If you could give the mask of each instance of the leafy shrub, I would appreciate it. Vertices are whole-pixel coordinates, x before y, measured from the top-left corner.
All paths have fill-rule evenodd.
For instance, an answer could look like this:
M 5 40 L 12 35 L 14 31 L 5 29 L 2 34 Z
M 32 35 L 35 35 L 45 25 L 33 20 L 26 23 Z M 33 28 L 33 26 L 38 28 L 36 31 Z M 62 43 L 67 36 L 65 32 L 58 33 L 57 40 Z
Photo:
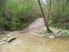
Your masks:
M 42 16 L 39 9 L 36 9 L 37 4 L 36 4 L 37 2 L 33 0 L 33 1 L 32 0 L 15 0 L 13 1 L 13 0 L 10 0 L 8 1 L 8 0 L 5 2 L 5 8 L 4 8 L 4 6 L 2 7 L 2 9 L 0 10 L 1 12 L 0 13 L 2 14 L 0 16 L 2 16 L 2 18 L 0 19 L 0 22 L 2 22 L 1 26 L 3 26 L 4 27 L 4 30 L 9 31 L 9 30 L 12 31 L 12 30 L 20 30 L 25 28 L 28 27 L 29 23 L 31 23 L 35 19 Z M 4 12 L 2 13 L 2 12 Z M 37 7 L 38 8 L 38 7 Z M 5 10 L 4 10 L 5 9 Z M 3 13 L 4 13 L 4 14 Z M 4 16 L 5 15 L 5 16 Z M 0 28 L 1 28 L 1 27 Z
M 62 27 L 62 29 L 69 29 L 69 27 Z
M 51 30 L 43 30 L 44 35 L 45 34 L 52 33 L 54 32 Z
M 65 36 L 69 37 L 69 32 L 62 32 L 61 35 L 67 35 Z

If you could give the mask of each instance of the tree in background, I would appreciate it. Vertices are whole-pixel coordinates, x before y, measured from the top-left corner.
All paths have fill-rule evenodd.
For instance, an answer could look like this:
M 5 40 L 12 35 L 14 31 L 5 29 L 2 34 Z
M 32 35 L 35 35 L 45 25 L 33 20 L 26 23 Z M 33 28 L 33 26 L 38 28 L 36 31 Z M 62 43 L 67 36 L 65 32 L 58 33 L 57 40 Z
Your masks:
M 50 13 L 49 21 L 52 22 L 52 26 L 57 27 L 69 29 L 69 7 L 68 3 L 69 5 L 69 0 L 53 0 L 55 1 L 51 0 L 52 1 L 51 4 L 52 2 Z M 50 6 L 49 5 L 49 2 L 48 1 L 46 7 Z
M 6 0 L 0 0 L 0 32 L 1 30 L 4 34 L 4 23 L 3 23 L 6 16 L 5 15 L 5 4 Z
M 49 27 L 48 25 L 47 18 L 46 20 L 45 15 L 41 5 L 40 0 L 38 0 L 38 3 L 40 7 L 40 9 L 44 19 L 45 25 L 47 29 L 47 31 L 46 29 L 47 33 L 52 33 L 52 32 Z M 49 11 L 50 13 L 50 9 L 49 7 Z M 51 4 L 51 1 L 50 2 Z M 51 5 L 50 4 L 50 6 L 51 6 Z M 49 15 L 48 16 L 49 18 Z
M 49 5 L 49 6 L 48 10 L 49 8 L 48 12 L 47 21 L 48 22 L 50 16 L 51 4 L 51 0 L 50 0 Z

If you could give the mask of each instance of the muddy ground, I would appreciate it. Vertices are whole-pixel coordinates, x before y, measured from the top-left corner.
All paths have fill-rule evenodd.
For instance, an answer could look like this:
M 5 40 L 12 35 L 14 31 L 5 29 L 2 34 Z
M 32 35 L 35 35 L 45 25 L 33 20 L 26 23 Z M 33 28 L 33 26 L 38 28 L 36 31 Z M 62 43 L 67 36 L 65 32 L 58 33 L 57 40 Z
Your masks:
M 52 39 L 41 37 L 40 38 L 41 34 L 36 34 L 38 36 L 35 36 L 35 34 L 28 33 L 24 33 L 26 34 L 22 34 L 10 35 L 9 39 L 11 37 L 15 37 L 16 39 L 11 42 L 9 42 L 5 41 L 5 43 L 1 45 L 0 46 L 0 52 L 69 52 L 69 38 L 56 38 Z M 0 38 L 3 39 L 3 38 L 4 37 Z M 6 37 L 8 37 L 7 35 Z

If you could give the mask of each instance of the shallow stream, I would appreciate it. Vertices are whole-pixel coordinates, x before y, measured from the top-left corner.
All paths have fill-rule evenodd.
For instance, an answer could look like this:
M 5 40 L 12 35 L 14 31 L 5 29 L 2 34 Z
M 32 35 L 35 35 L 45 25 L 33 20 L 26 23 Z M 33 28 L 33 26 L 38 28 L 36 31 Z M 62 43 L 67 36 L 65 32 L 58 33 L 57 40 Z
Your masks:
M 10 35 L 9 37 L 15 37 L 16 39 L 9 43 L 10 42 L 6 42 L 2 45 L 0 45 L 0 52 L 69 52 L 69 38 L 57 38 L 51 39 L 43 37 L 34 36 L 34 35 L 30 33 L 25 33 L 27 34 L 22 34 Z M 5 37 L 1 37 L 0 40 L 6 37 L 8 37 L 9 36 L 5 36 Z

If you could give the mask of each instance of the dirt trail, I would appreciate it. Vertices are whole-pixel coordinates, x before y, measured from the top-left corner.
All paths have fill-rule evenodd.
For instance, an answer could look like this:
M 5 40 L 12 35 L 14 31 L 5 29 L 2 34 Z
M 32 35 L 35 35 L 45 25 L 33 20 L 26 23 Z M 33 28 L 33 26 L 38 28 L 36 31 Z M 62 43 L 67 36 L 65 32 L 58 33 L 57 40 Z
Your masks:
M 29 25 L 29 27 L 22 31 L 33 32 L 37 32 L 38 33 L 45 29 L 46 29 L 44 25 L 44 23 L 43 18 L 39 18 L 35 20 Z
M 46 28 L 44 24 L 44 19 L 43 18 L 39 18 L 35 20 L 29 25 L 29 27 L 23 31 L 31 32 L 35 32 L 38 33 L 43 31 L 41 30 L 46 30 Z M 58 29 L 56 28 L 50 27 L 51 30 L 55 32 L 57 32 L 61 30 L 62 29 Z M 67 30 L 62 30 L 65 31 Z

